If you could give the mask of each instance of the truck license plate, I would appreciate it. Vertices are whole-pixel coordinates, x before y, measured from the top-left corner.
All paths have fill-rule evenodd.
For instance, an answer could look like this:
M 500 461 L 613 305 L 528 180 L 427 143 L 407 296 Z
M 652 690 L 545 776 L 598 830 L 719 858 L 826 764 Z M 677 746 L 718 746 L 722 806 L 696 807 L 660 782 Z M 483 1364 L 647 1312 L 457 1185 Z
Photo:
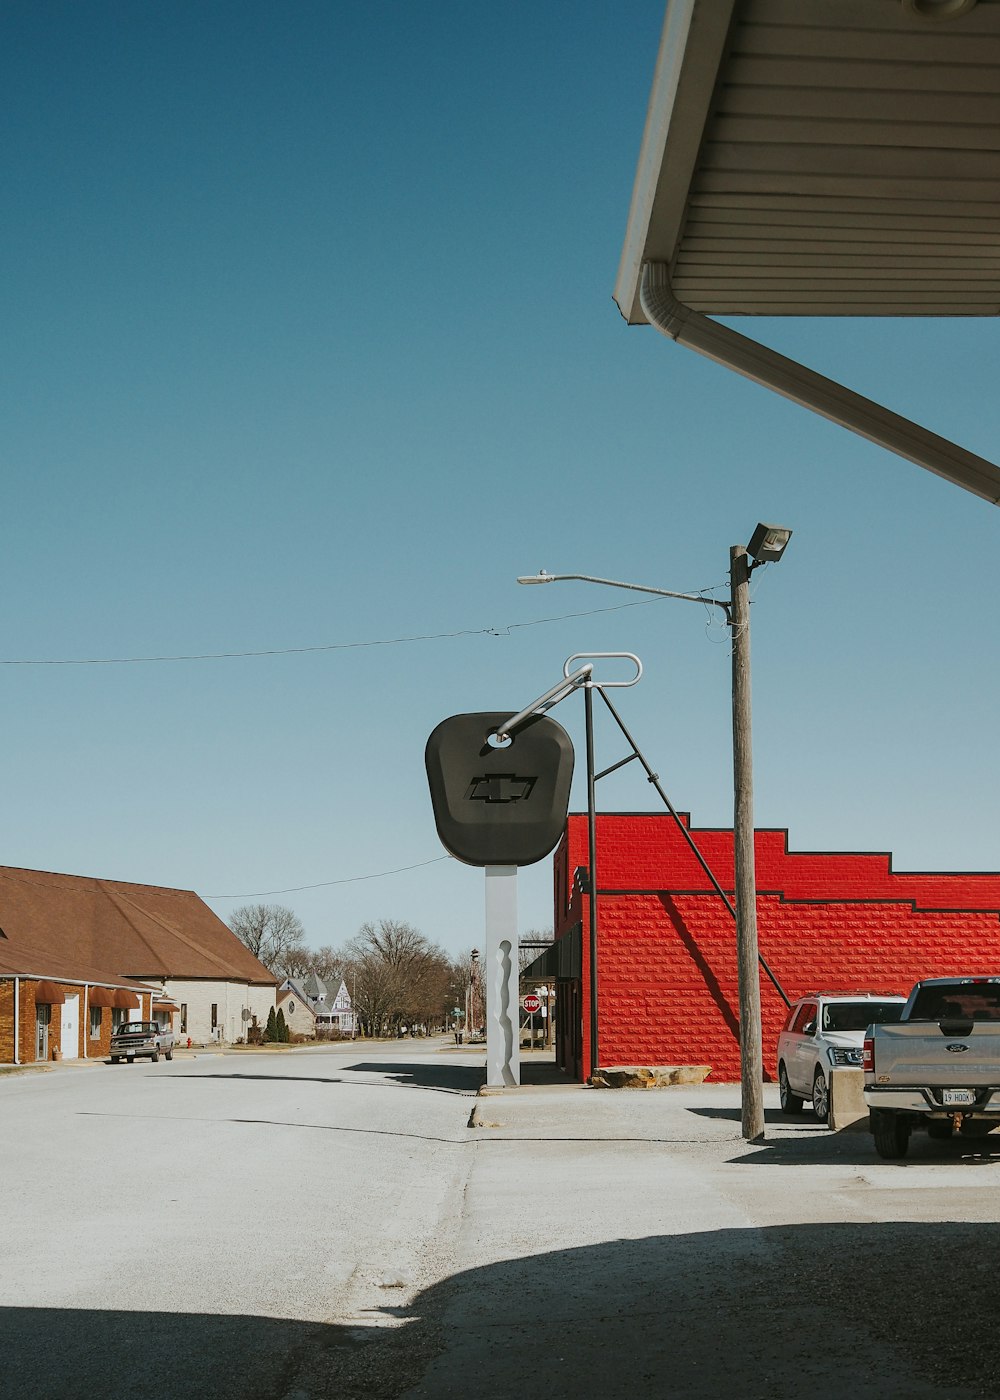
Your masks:
M 944 1089 L 942 1092 L 942 1101 L 944 1105 L 968 1105 L 975 1103 L 975 1095 L 973 1091 L 968 1089 Z

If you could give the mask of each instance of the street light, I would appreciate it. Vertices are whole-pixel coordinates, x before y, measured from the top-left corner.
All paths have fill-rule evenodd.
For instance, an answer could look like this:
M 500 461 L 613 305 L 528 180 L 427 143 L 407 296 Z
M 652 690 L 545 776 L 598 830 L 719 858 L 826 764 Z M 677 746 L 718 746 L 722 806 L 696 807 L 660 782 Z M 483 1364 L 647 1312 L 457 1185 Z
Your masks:
M 756 566 L 781 559 L 793 531 L 785 527 L 758 523 L 748 545 L 730 548 L 730 598 L 725 602 L 703 594 L 676 592 L 581 574 L 549 574 L 542 569 L 538 575 L 517 577 L 518 584 L 536 584 L 563 581 L 581 581 L 716 606 L 724 612 L 732 641 L 732 685 L 734 809 L 734 849 L 741 1072 L 742 1132 L 747 1141 L 758 1141 L 764 1137 L 763 1074 L 754 849 L 749 610 L 749 575 Z
M 478 948 L 472 948 L 470 956 L 469 976 L 465 996 L 465 1031 L 466 1039 L 470 1042 L 478 1021 L 477 997 L 479 974 L 479 952 Z

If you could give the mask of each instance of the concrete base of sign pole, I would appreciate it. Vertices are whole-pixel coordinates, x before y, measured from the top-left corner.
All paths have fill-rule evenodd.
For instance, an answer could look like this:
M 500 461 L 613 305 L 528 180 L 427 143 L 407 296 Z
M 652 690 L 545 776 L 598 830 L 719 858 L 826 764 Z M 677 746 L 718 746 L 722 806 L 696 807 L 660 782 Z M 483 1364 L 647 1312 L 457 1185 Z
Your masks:
M 519 1042 L 517 887 L 517 866 L 486 866 L 485 871 L 486 919 L 484 973 L 486 1000 L 487 1087 L 515 1087 L 520 1081 Z

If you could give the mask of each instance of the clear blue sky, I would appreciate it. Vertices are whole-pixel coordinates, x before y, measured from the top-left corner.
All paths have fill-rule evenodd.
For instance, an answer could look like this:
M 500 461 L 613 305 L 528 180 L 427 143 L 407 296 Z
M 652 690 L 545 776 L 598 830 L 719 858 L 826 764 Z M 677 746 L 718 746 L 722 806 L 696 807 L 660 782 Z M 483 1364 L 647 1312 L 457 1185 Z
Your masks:
M 553 684 L 571 652 L 634 650 L 647 672 L 617 703 L 676 804 L 704 826 L 732 820 L 728 645 L 700 608 L 572 584 L 519 590 L 519 573 L 585 572 L 682 590 L 725 584 L 729 545 L 745 542 L 758 518 L 795 529 L 785 560 L 754 575 L 753 650 L 757 825 L 788 826 L 793 849 L 891 849 L 898 869 L 997 869 L 997 510 L 620 317 L 611 299 L 662 19 L 662 0 L 515 0 L 502 6 L 438 0 L 260 3 L 10 0 L 0 10 L 0 91 L 4 114 L 2 382 L 4 661 L 69 660 L 335 647 L 289 655 L 120 665 L 3 665 L 2 864 L 194 888 L 225 918 L 237 902 L 284 902 L 301 915 L 311 944 L 346 941 L 365 919 L 405 918 L 455 952 L 482 940 L 483 874 L 441 857 L 422 770 L 425 737 L 446 714 L 522 706 Z M 994 322 L 760 322 L 753 334 L 993 459 L 1000 450 Z M 550 862 L 520 876 L 521 927 L 551 923 Z M 599 786 L 605 810 L 651 809 L 653 795 L 634 765 Z M 582 700 L 557 710 L 583 757 Z M 624 755 L 611 729 L 598 725 L 599 763 Z

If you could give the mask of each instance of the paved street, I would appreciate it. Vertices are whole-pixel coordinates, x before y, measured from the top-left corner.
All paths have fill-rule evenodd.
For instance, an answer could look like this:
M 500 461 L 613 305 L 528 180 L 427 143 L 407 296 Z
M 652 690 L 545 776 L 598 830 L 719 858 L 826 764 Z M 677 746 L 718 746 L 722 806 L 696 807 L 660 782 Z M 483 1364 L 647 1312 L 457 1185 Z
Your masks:
M 71 1400 L 135 1383 L 159 1396 L 307 1400 L 337 1395 L 437 1400 L 516 1395 L 528 1385 L 552 1396 L 800 1397 L 952 1397 L 1000 1395 L 988 1344 L 995 1325 L 1000 1142 L 933 1144 L 919 1137 L 905 1165 L 879 1162 L 865 1133 L 830 1134 L 809 1119 L 782 1120 L 768 1088 L 768 1142 L 751 1149 L 739 1137 L 738 1089 L 721 1085 L 627 1093 L 558 1085 L 476 1098 L 483 1059 L 438 1042 L 176 1057 L 172 1063 L 74 1066 L 0 1077 L 2 1212 L 0 1394 Z

